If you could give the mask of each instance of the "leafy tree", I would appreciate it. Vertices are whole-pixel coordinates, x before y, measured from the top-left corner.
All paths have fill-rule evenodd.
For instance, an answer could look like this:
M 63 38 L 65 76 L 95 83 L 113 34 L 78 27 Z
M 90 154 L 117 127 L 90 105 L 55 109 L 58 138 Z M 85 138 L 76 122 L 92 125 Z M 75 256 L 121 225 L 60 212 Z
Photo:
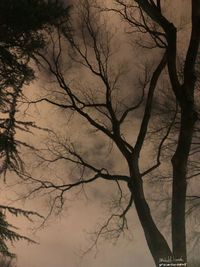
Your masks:
M 149 248 L 157 267 L 162 258 L 182 259 L 186 264 L 187 260 L 186 225 L 186 205 L 189 162 L 190 154 L 195 136 L 195 129 L 198 119 L 198 111 L 196 105 L 197 87 L 195 67 L 199 47 L 200 35 L 200 2 L 196 0 L 190 1 L 192 11 L 191 16 L 191 35 L 183 62 L 183 69 L 177 65 L 178 55 L 177 26 L 168 19 L 165 1 L 142 0 L 128 1 L 114 0 L 114 7 L 99 9 L 96 4 L 86 0 L 81 2 L 79 10 L 75 17 L 75 24 L 73 34 L 70 38 L 64 27 L 59 27 L 48 35 L 50 45 L 46 51 L 39 50 L 34 53 L 40 64 L 45 67 L 51 75 L 52 81 L 56 81 L 58 86 L 52 90 L 50 96 L 31 102 L 33 103 L 46 102 L 80 118 L 83 130 L 86 123 L 88 127 L 88 140 L 94 139 L 98 146 L 97 150 L 87 146 L 84 137 L 78 144 L 68 140 L 62 140 L 55 133 L 53 140 L 48 144 L 44 154 L 39 156 L 43 163 L 59 165 L 60 160 L 67 163 L 69 169 L 63 182 L 45 179 L 43 180 L 24 173 L 24 176 L 37 184 L 32 193 L 47 191 L 54 195 L 50 212 L 55 208 L 62 209 L 65 199 L 65 194 L 69 191 L 82 186 L 102 180 L 115 183 L 118 190 L 118 201 L 115 201 L 111 215 L 102 227 L 98 230 L 97 237 L 94 242 L 95 246 L 101 235 L 117 238 L 127 227 L 127 214 L 133 204 L 136 210 Z M 142 48 L 155 48 L 154 54 L 156 59 L 160 57 L 150 70 L 146 68 L 143 77 L 135 88 L 126 82 L 129 75 L 120 67 L 118 54 L 113 52 L 118 39 L 107 28 L 105 16 L 109 16 L 110 11 L 120 15 L 124 23 L 128 24 L 130 33 L 136 32 L 137 42 Z M 155 171 L 163 172 L 166 157 L 162 157 L 164 145 L 169 142 L 171 137 L 173 141 L 173 149 L 168 156 L 171 161 L 167 163 L 171 169 L 171 181 L 170 185 L 171 195 L 171 247 L 169 241 L 161 231 L 154 217 L 145 192 L 145 177 L 157 175 Z M 155 119 L 153 112 L 156 108 L 155 96 L 160 102 L 159 95 L 163 90 L 165 103 L 169 103 L 166 93 L 169 86 L 171 95 L 175 100 L 172 105 L 171 115 L 164 128 L 165 132 L 157 140 L 157 152 L 151 162 L 147 160 L 142 162 L 146 148 L 145 144 L 151 124 Z M 125 170 L 121 172 L 121 167 L 115 159 L 117 154 L 124 163 Z M 166 117 L 163 111 L 160 115 L 165 121 Z M 133 57 L 131 65 L 134 70 L 135 64 Z M 108 149 L 110 154 L 106 159 L 105 154 Z M 134 122 L 138 129 L 132 130 Z M 113 149 L 110 149 L 109 142 L 112 142 Z M 65 181 L 71 176 L 71 181 Z M 128 203 L 125 197 L 128 193 Z M 156 125 L 158 132 L 160 125 Z M 67 68 L 69 61 L 71 65 Z M 140 122 L 138 127 L 138 117 Z
M 15 140 L 15 129 L 17 128 L 26 131 L 28 126 L 34 126 L 30 123 L 15 120 L 17 110 L 16 109 L 18 99 L 23 95 L 22 89 L 24 85 L 29 84 L 34 78 L 34 72 L 30 64 L 33 53 L 42 48 L 46 45 L 45 32 L 58 25 L 63 23 L 63 18 L 66 22 L 68 9 L 63 6 L 62 2 L 54 1 L 22 0 L 18 1 L 8 0 L 10 1 L 2 0 L 0 4 L 0 60 L 1 64 L 0 69 L 0 85 L 1 89 L 0 96 L 0 109 L 2 116 L 0 123 L 1 130 L 0 137 L 0 143 L 1 159 L 3 159 L 3 164 L 1 164 L 1 172 L 4 172 L 8 169 L 18 171 L 22 168 L 22 160 L 21 160 L 18 152 L 17 145 L 23 145 L 22 142 Z
M 0 260 L 0 266 L 3 267 L 8 267 L 15 266 L 12 264 L 12 260 L 10 258 L 2 257 Z
M 6 219 L 5 211 L 8 211 L 13 215 L 17 217 L 18 216 L 23 216 L 30 220 L 31 218 L 31 216 L 35 215 L 41 217 L 38 213 L 30 211 L 27 211 L 13 207 L 7 206 L 2 206 L 1 204 L 0 223 L 0 251 L 1 255 L 11 258 L 15 257 L 15 254 L 11 253 L 8 248 L 6 244 L 7 241 L 14 242 L 14 241 L 25 240 L 32 243 L 34 243 L 36 242 L 27 237 L 19 234 L 15 232 L 15 231 L 11 229 L 16 227 L 9 224 Z
M 0 172 L 5 174 L 7 170 L 14 171 L 18 173 L 23 170 L 23 162 L 20 157 L 19 146 L 27 146 L 27 144 L 15 138 L 16 129 L 23 131 L 29 131 L 29 127 L 34 127 L 33 122 L 24 122 L 18 119 L 16 115 L 18 111 L 17 109 L 18 101 L 23 95 L 23 86 L 27 85 L 35 78 L 33 70 L 31 66 L 31 61 L 33 53 L 46 46 L 45 32 L 49 31 L 53 28 L 63 23 L 63 18 L 66 23 L 67 18 L 68 8 L 64 6 L 62 2 L 57 1 L 29 0 L 2 0 L 0 3 L 0 112 L 1 116 L 0 121 L 0 155 L 1 163 Z M 7 256 L 14 256 L 9 251 L 5 242 L 9 240 L 13 241 L 21 239 L 31 240 L 21 235 L 10 229 L 11 225 L 6 220 L 4 213 L 0 211 L 0 253 Z M 16 215 L 22 215 L 28 217 L 32 213 L 15 208 L 14 207 L 0 207 Z

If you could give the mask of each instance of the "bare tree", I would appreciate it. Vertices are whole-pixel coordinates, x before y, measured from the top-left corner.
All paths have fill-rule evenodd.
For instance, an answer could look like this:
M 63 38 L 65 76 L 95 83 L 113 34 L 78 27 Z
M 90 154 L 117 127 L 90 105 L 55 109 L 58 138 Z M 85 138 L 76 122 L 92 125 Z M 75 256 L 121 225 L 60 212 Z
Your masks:
M 188 166 L 188 162 L 194 135 L 196 123 L 198 119 L 198 113 L 195 103 L 195 95 L 196 81 L 195 64 L 198 52 L 200 36 L 200 2 L 196 0 L 191 1 L 191 35 L 184 61 L 182 80 L 180 76 L 180 71 L 177 66 L 177 28 L 166 16 L 164 10 L 164 1 L 139 0 L 135 1 L 121 1 L 117 0 L 114 7 L 101 10 L 92 1 L 82 1 L 75 20 L 76 26 L 72 35 L 67 34 L 64 27 L 50 34 L 49 38 L 51 45 L 48 51 L 35 54 L 41 65 L 47 69 L 53 81 L 57 81 L 57 85 L 51 92 L 51 97 L 46 96 L 31 103 L 47 102 L 81 118 L 88 126 L 91 135 L 98 137 L 104 148 L 108 148 L 108 139 L 114 147 L 110 152 L 109 164 L 106 164 L 105 154 L 93 155 L 98 152 L 92 148 L 80 150 L 80 144 L 76 144 L 62 140 L 55 134 L 53 141 L 49 143 L 44 154 L 39 156 L 41 161 L 51 164 L 57 164 L 61 161 L 68 163 L 69 167 L 74 166 L 74 180 L 68 182 L 64 179 L 62 183 L 57 183 L 53 180 L 34 178 L 27 174 L 23 175 L 37 185 L 30 194 L 42 191 L 53 192 L 54 196 L 50 213 L 55 206 L 62 210 L 66 193 L 70 190 L 89 184 L 101 179 L 111 181 L 116 184 L 119 191 L 117 211 L 114 207 L 112 214 L 98 232 L 96 242 L 101 234 L 106 234 L 116 238 L 122 233 L 127 226 L 126 216 L 134 203 L 149 248 L 156 265 L 158 267 L 162 258 L 170 258 L 175 261 L 180 260 L 187 264 L 186 227 L 185 218 Z M 172 138 L 171 131 L 175 124 L 176 132 L 174 143 L 174 151 L 171 156 L 172 179 L 171 190 L 171 247 L 156 223 L 144 191 L 144 177 L 150 174 L 155 175 L 154 171 L 162 165 L 161 156 L 162 150 L 167 139 Z M 120 15 L 125 23 L 129 25 L 132 34 L 136 31 L 137 43 L 143 48 L 156 48 L 155 55 L 160 58 L 157 63 L 152 66 L 151 70 L 145 69 L 142 80 L 135 87 L 126 83 L 128 73 L 124 72 L 122 67 L 118 68 L 120 62 L 116 50 L 117 37 L 111 31 L 107 30 L 106 19 L 110 12 L 114 12 Z M 163 77 L 167 80 L 175 100 L 169 123 L 164 129 L 165 133 L 158 139 L 157 152 L 151 164 L 142 163 L 143 151 L 145 151 L 145 144 L 154 106 L 154 96 L 160 93 L 155 89 L 160 86 Z M 113 159 L 115 152 L 119 154 L 127 169 L 123 174 L 117 166 L 113 167 Z M 138 122 L 138 116 L 140 120 L 138 129 L 132 130 L 132 125 Z M 129 198 L 128 203 L 124 202 L 124 195 L 128 193 Z M 84 74 L 87 80 L 86 85 L 76 78 L 84 80 Z M 134 58 L 130 65 L 134 70 Z M 180 120 L 176 125 L 177 113 Z M 70 68 L 65 67 L 71 62 Z M 85 144 L 85 139 L 80 143 Z

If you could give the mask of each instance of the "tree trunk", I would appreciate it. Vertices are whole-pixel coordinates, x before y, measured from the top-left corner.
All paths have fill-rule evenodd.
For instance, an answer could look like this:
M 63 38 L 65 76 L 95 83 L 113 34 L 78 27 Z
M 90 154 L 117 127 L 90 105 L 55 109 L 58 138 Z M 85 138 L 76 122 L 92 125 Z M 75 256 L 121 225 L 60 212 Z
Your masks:
M 191 145 L 194 128 L 195 123 L 197 118 L 191 102 L 189 102 L 181 106 L 181 124 L 180 131 L 177 148 L 175 153 L 172 159 L 173 171 L 173 177 L 172 200 L 172 237 L 173 257 L 177 259 L 182 258 L 186 263 L 187 261 L 186 236 L 185 217 L 186 192 L 187 188 L 187 183 L 186 179 L 188 159 Z
M 135 206 L 140 222 L 142 226 L 147 243 L 153 258 L 156 265 L 157 266 L 159 266 L 159 261 L 163 258 L 170 258 L 172 257 L 172 253 L 170 249 L 166 240 L 157 227 L 152 217 L 150 209 L 144 195 L 142 178 L 141 178 L 139 173 L 135 174 L 135 170 L 131 170 L 131 174 L 132 179 L 130 183 L 129 184 L 129 188 L 133 196 Z
M 194 93 L 196 80 L 195 65 L 199 49 L 200 35 L 200 0 L 191 0 L 192 10 L 192 14 L 191 18 L 192 22 L 192 27 L 190 41 L 184 65 L 184 84 L 178 88 L 174 88 L 174 91 L 178 92 L 177 97 L 181 110 L 181 122 L 178 143 L 175 153 L 172 159 L 173 171 L 172 205 L 172 238 L 173 254 L 174 258 L 178 258 L 182 257 L 185 262 L 187 262 L 186 236 L 185 221 L 185 206 L 186 202 L 187 180 L 186 182 L 188 160 L 194 129 L 195 123 L 197 119 L 197 115 L 194 104 Z M 172 77 L 171 79 L 171 85 L 172 83 Z M 169 63 L 168 66 L 170 68 Z

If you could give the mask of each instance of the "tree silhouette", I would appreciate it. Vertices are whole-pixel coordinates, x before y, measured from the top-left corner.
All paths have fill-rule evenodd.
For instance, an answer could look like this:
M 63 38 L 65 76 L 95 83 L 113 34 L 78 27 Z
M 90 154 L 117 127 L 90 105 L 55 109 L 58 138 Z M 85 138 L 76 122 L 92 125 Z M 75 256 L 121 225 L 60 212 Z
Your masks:
M 5 267 L 9 267 L 13 266 L 12 261 L 10 258 L 2 257 L 0 260 L 0 266 Z
M 23 161 L 20 156 L 19 150 L 19 146 L 29 146 L 22 141 L 15 139 L 16 130 L 25 131 L 29 131 L 29 127 L 35 127 L 34 123 L 30 122 L 24 122 L 18 119 L 16 115 L 18 111 L 18 100 L 23 97 L 23 86 L 27 85 L 35 78 L 33 70 L 31 66 L 31 60 L 33 57 L 33 53 L 42 48 L 46 45 L 45 32 L 63 23 L 63 18 L 66 22 L 67 16 L 68 8 L 64 7 L 63 3 L 58 1 L 22 0 L 17 1 L 9 0 L 8 1 L 2 0 L 0 3 L 0 112 L 1 116 L 0 121 L 0 173 L 6 174 L 6 170 L 15 171 L 17 174 L 23 170 Z M 4 213 L 0 212 L 0 251 L 3 255 L 10 256 L 14 256 L 8 250 L 5 242 L 8 240 L 13 241 L 21 239 L 31 240 L 10 230 L 11 225 L 6 221 Z M 1 206 L 1 208 L 16 215 L 22 215 L 28 217 L 34 213 L 25 211 L 12 207 Z
M 79 12 L 75 15 L 76 23 L 71 36 L 65 31 L 65 27 L 59 27 L 48 36 L 50 45 L 46 51 L 38 50 L 34 54 L 40 64 L 47 69 L 52 80 L 57 82 L 57 87 L 52 90 L 51 94 L 40 99 L 32 101 L 32 103 L 46 102 L 81 118 L 81 122 L 88 125 L 91 134 L 103 147 L 101 151 L 91 148 L 83 148 L 86 142 L 85 138 L 77 144 L 66 140 L 61 140 L 55 133 L 53 139 L 48 145 L 44 155 L 40 155 L 40 160 L 49 164 L 57 164 L 61 161 L 66 162 L 72 168 L 75 181 L 59 183 L 48 179 L 43 180 L 24 173 L 25 177 L 38 185 L 26 195 L 42 191 L 53 192 L 53 200 L 50 213 L 54 207 L 62 209 L 65 199 L 65 195 L 68 191 L 97 181 L 102 179 L 116 184 L 119 191 L 117 204 L 107 221 L 98 231 L 94 244 L 96 244 L 100 235 L 108 235 L 117 239 L 127 226 L 126 216 L 134 204 L 149 248 L 156 265 L 159 266 L 161 259 L 169 258 L 176 261 L 182 259 L 183 263 L 187 263 L 186 228 L 185 220 L 189 158 L 195 130 L 198 118 L 198 111 L 196 107 L 196 77 L 195 66 L 198 53 L 200 37 L 200 2 L 196 0 L 191 1 L 191 34 L 186 54 L 184 58 L 182 78 L 180 78 L 180 70 L 177 66 L 178 51 L 177 34 L 177 27 L 167 17 L 165 13 L 165 3 L 161 1 L 144 0 L 126 1 L 116 0 L 114 7 L 99 9 L 97 5 L 86 0 L 81 2 Z M 107 28 L 105 16 L 109 16 L 110 12 L 118 13 L 125 23 L 129 25 L 130 34 L 136 32 L 137 42 L 142 49 L 155 48 L 155 58 L 160 57 L 157 63 L 143 73 L 143 79 L 139 80 L 138 86 L 128 85 L 125 81 L 128 75 L 120 66 L 115 48 L 117 39 Z M 161 156 L 165 142 L 172 138 L 171 132 L 176 126 L 176 133 L 174 141 L 174 151 L 171 155 L 172 182 L 171 187 L 171 247 L 167 239 L 158 227 L 151 210 L 144 189 L 144 177 L 154 175 L 157 168 L 161 171 L 164 160 Z M 157 141 L 157 152 L 151 164 L 142 162 L 150 123 L 154 119 L 153 112 L 155 105 L 154 99 L 160 92 L 155 90 L 160 88 L 162 80 L 169 84 L 171 94 L 175 99 L 171 117 L 165 127 L 165 132 Z M 113 167 L 115 154 L 118 153 L 126 168 L 123 174 L 118 166 Z M 109 160 L 105 158 L 105 153 L 109 140 L 113 146 Z M 139 127 L 132 131 L 132 125 L 138 121 L 138 115 L 140 119 Z M 124 201 L 127 191 L 129 198 L 128 203 Z M 176 123 L 177 113 L 179 117 L 179 124 Z M 135 69 L 133 58 L 131 67 Z M 164 82 L 163 91 L 168 86 Z M 87 84 L 83 83 L 84 79 L 88 80 Z M 70 61 L 71 67 L 66 66 Z M 83 77 L 87 70 L 87 76 Z
M 29 63 L 30 63 L 33 53 L 42 48 L 46 45 L 45 36 L 44 31 L 56 26 L 58 24 L 62 24 L 63 17 L 66 21 L 67 17 L 66 16 L 68 9 L 63 6 L 62 2 L 54 1 L 29 1 L 25 0 L 15 1 L 11 0 L 7 1 L 2 0 L 0 4 L 0 62 L 1 60 L 0 75 L 1 90 L 0 94 L 1 112 L 4 115 L 0 123 L 1 128 L 0 139 L 0 143 L 1 159 L 4 159 L 1 165 L 1 172 L 4 172 L 8 169 L 17 171 L 22 169 L 22 163 L 16 146 L 24 144 L 14 139 L 16 128 L 26 131 L 28 126 L 34 126 L 29 123 L 24 123 L 15 119 L 17 111 L 16 109 L 18 98 L 23 95 L 22 88 L 25 85 L 29 84 L 34 78 L 34 72 Z

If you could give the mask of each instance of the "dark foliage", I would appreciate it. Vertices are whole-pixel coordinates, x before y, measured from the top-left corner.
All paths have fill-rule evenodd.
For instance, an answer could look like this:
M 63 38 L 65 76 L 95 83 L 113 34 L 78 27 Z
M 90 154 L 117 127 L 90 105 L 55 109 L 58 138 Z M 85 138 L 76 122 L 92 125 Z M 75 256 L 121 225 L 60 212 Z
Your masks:
M 18 149 L 19 142 L 14 137 L 16 128 L 22 128 L 22 130 L 27 130 L 27 124 L 16 120 L 17 105 L 18 99 L 22 94 L 22 87 L 34 79 L 34 72 L 29 63 L 35 52 L 44 48 L 46 44 L 45 31 L 50 30 L 55 27 L 66 22 L 68 10 L 61 2 L 57 1 L 31 0 L 22 0 L 18 1 L 8 0 L 2 0 L 0 3 L 0 111 L 1 115 L 0 122 L 0 158 L 2 159 L 0 173 L 4 173 L 8 170 L 20 171 L 22 168 L 22 162 L 19 156 Z
M 7 170 L 13 171 L 20 173 L 23 168 L 23 163 L 20 157 L 18 149 L 19 145 L 27 145 L 15 139 L 16 128 L 23 131 L 28 131 L 29 126 L 33 126 L 33 123 L 20 121 L 16 119 L 18 100 L 23 94 L 22 90 L 24 85 L 29 84 L 34 78 L 34 72 L 30 65 L 30 61 L 34 57 L 34 53 L 46 46 L 46 40 L 45 36 L 46 32 L 59 25 L 64 23 L 67 18 L 68 8 L 64 6 L 61 1 L 29 0 L 1 0 L 0 3 L 0 172 L 5 174 Z M 0 253 L 6 256 L 14 256 L 9 251 L 5 241 L 15 241 L 21 239 L 31 240 L 18 234 L 14 231 L 10 230 L 11 225 L 7 222 L 4 214 L 0 211 Z M 23 215 L 27 217 L 28 213 L 18 209 L 7 207 L 8 211 L 17 215 Z

